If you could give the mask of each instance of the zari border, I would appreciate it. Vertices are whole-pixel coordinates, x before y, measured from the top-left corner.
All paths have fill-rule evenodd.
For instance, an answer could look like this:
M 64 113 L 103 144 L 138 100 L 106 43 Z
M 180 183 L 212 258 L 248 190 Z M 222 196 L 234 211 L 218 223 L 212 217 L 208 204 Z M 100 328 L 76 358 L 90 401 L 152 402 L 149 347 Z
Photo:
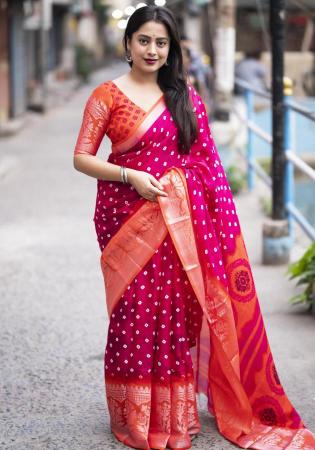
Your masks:
M 194 385 L 194 378 L 192 373 L 183 378 L 173 376 L 169 385 L 152 377 L 148 381 L 138 380 L 121 380 L 110 377 L 105 377 L 107 402 L 111 419 L 111 429 L 118 440 L 129 446 L 142 449 L 159 448 L 189 448 L 191 444 L 190 435 L 200 432 L 201 428 L 199 420 Z M 151 411 L 156 412 L 152 416 Z
M 103 251 L 101 257 L 101 266 L 104 278 L 108 314 L 111 315 L 116 304 L 134 278 L 142 269 L 162 243 L 168 233 L 158 204 L 156 203 L 147 201 L 122 226 L 109 242 Z
M 164 190 L 168 193 L 168 197 L 158 197 L 158 199 L 165 222 L 175 247 L 209 325 L 209 330 L 211 337 L 211 356 L 208 377 L 211 382 L 211 394 L 214 404 L 215 414 L 220 432 L 226 437 L 234 442 L 241 434 L 250 432 L 252 417 L 252 411 L 248 398 L 240 381 L 238 342 L 231 303 L 228 294 L 206 268 L 203 276 L 199 259 L 190 210 L 189 197 L 185 174 L 182 169 L 172 168 L 160 181 L 164 186 Z

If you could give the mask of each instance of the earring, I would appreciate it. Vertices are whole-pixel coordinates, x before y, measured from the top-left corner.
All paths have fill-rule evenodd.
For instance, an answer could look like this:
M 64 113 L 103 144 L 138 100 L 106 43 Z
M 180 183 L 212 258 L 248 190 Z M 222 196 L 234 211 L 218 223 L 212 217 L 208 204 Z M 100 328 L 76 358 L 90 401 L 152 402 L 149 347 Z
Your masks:
M 132 62 L 132 58 L 130 53 L 126 53 L 125 58 L 127 62 Z
M 165 63 L 165 66 L 169 66 L 169 64 L 168 59 Z

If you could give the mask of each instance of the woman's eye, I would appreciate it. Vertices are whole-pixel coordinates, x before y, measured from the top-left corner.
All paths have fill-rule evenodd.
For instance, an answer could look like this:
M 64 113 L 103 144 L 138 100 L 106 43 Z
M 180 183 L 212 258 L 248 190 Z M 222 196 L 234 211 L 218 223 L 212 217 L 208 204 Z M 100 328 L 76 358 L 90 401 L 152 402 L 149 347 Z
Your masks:
M 149 40 L 140 38 L 139 41 L 141 45 L 145 45 L 149 42 L 147 41 Z M 157 46 L 160 47 L 164 47 L 166 44 L 166 42 L 164 41 L 160 41 L 162 42 L 157 42 Z

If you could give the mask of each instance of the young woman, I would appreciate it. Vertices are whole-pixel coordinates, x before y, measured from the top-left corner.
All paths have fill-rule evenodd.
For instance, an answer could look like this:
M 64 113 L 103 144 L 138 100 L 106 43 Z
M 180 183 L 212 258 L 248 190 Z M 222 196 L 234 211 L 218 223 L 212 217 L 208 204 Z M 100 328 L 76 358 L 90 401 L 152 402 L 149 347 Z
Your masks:
M 75 150 L 74 163 L 76 169 L 99 180 L 94 220 L 101 252 L 101 264 L 105 281 L 107 306 L 110 319 L 104 364 L 106 393 L 111 422 L 111 429 L 117 439 L 127 446 L 142 449 L 191 448 L 191 438 L 201 430 L 196 403 L 196 393 L 207 396 L 209 412 L 214 415 L 220 433 L 239 447 L 258 449 L 315 449 L 315 441 L 286 396 L 278 377 L 268 343 L 245 247 L 230 189 L 210 132 L 203 102 L 194 89 L 186 83 L 176 23 L 170 11 L 163 7 L 147 6 L 136 10 L 128 21 L 124 41 L 130 71 L 121 77 L 98 86 L 88 99 Z M 112 141 L 112 151 L 106 163 L 96 155 L 105 132 Z

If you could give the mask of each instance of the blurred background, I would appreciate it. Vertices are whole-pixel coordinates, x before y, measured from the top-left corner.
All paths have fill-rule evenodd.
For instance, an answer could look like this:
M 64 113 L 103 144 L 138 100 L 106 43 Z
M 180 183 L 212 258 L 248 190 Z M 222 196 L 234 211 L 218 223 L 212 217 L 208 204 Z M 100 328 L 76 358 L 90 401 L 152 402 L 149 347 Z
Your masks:
M 81 86 L 90 82 L 92 74 L 105 68 L 116 68 L 124 59 L 122 37 L 129 15 L 146 3 L 124 0 L 0 0 L 0 137 L 16 133 L 24 126 L 27 115 L 30 111 L 42 114 L 66 100 Z M 270 92 L 272 81 L 272 50 L 271 23 L 270 1 L 266 0 L 157 0 L 148 2 L 167 7 L 173 11 L 177 20 L 181 36 L 184 61 L 190 79 L 204 99 L 223 160 L 228 165 L 235 166 L 235 148 L 245 149 L 248 141 L 247 129 L 239 118 L 248 115 L 248 106 L 244 102 L 245 89 L 237 84 L 237 80 L 246 81 L 254 88 Z M 285 5 L 284 38 L 279 55 L 284 55 L 284 74 L 292 85 L 294 98 L 311 111 L 315 108 L 315 6 L 314 0 L 286 0 Z M 313 124 L 302 115 L 297 115 L 294 131 L 301 155 L 313 168 L 315 156 Z M 312 195 L 313 183 L 307 178 L 299 177 L 296 186 L 297 203 L 313 226 L 315 223 L 315 208 Z M 265 132 L 270 133 L 272 121 L 271 103 L 261 98 L 255 101 L 254 119 Z M 254 134 L 252 138 L 256 155 L 265 167 L 270 163 L 270 143 Z
M 120 0 L 0 0 L 0 129 L 2 133 L 9 131 L 6 122 L 22 118 L 27 110 L 43 111 L 49 108 L 60 89 L 70 89 L 76 86 L 78 81 L 86 81 L 93 70 L 112 63 L 115 59 L 123 57 L 121 38 L 129 15 L 143 3 Z M 212 70 L 213 77 L 205 83 L 211 89 L 211 80 L 215 87 L 227 92 L 232 90 L 235 63 L 248 54 L 258 54 L 266 68 L 267 78 L 270 70 L 269 2 L 264 0 L 155 0 L 155 4 L 169 7 L 176 16 L 181 34 L 189 40 L 189 46 L 193 47 L 193 55 L 198 51 L 204 64 Z M 294 81 L 296 95 L 315 95 L 315 34 L 314 29 L 315 3 L 311 0 L 288 0 L 286 8 L 285 74 Z

